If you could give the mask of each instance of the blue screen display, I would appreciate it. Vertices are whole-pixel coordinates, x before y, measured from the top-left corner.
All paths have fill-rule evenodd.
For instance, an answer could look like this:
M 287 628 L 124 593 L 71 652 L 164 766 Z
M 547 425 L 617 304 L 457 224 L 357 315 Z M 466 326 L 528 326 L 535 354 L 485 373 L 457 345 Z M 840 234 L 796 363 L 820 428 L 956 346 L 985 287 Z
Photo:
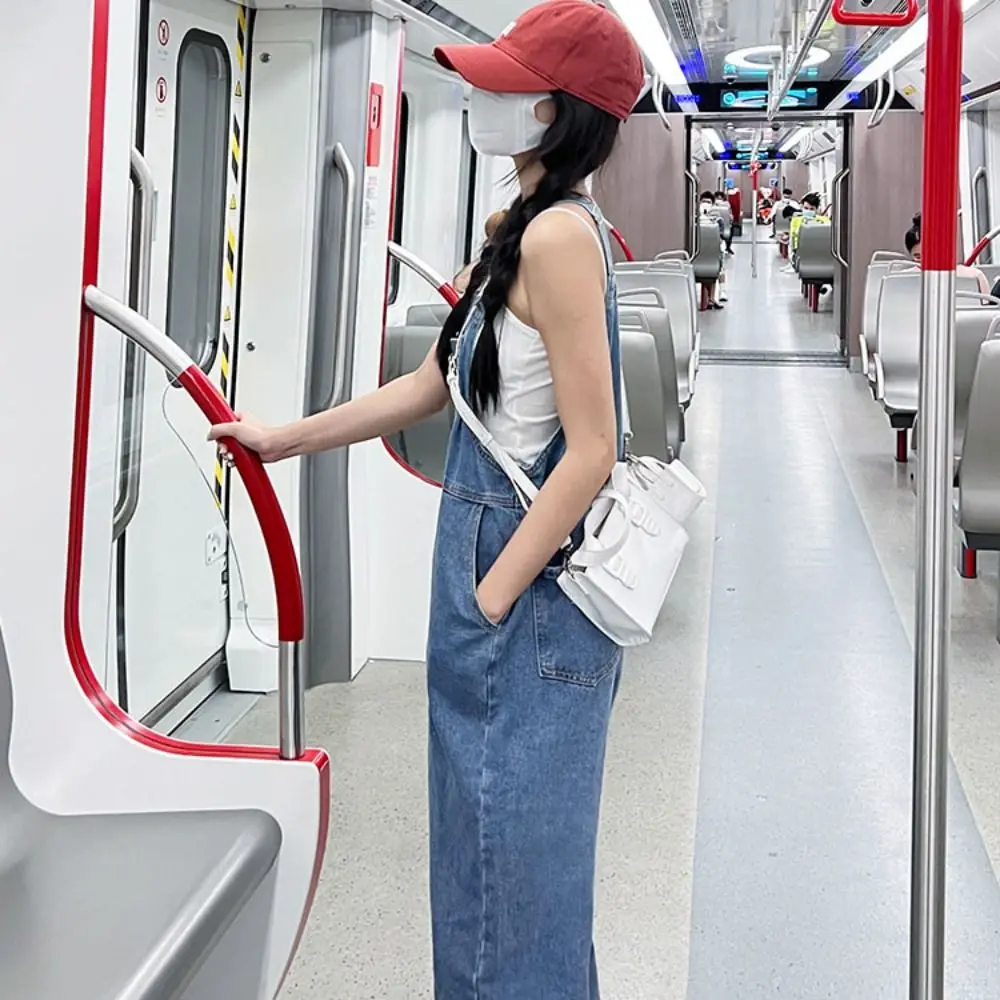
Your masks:
M 758 109 L 766 107 L 768 99 L 768 91 L 764 89 L 723 90 L 721 97 L 723 109 L 744 109 L 749 108 Z M 818 108 L 818 91 L 816 87 L 792 88 L 781 104 L 781 108 Z

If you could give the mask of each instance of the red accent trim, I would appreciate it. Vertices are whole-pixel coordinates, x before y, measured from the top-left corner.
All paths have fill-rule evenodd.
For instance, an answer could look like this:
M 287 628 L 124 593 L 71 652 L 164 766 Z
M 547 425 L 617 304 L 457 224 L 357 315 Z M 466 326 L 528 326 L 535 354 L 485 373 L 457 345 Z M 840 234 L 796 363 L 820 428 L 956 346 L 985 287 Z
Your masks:
M 844 10 L 845 0 L 835 0 L 831 13 L 834 20 L 839 24 L 847 26 L 878 27 L 876 26 L 896 27 L 907 26 L 915 20 L 919 13 L 919 7 L 918 0 L 907 0 L 907 7 L 904 11 L 894 12 L 871 12 L 859 10 Z
M 94 318 L 81 302 L 81 314 L 72 470 L 71 474 L 64 623 L 67 650 L 73 672 L 87 699 L 107 723 L 131 740 L 153 750 L 178 756 L 280 761 L 277 747 L 250 747 L 185 743 L 153 732 L 125 714 L 100 685 L 87 656 L 79 620 L 87 461 L 89 441 L 92 377 Z M 110 7 L 110 0 L 94 0 L 86 197 L 83 251 L 82 287 L 97 284 L 99 266 Z M 308 764 L 320 772 L 320 828 L 313 878 L 298 937 L 302 934 L 316 889 L 325 851 L 330 802 L 329 758 L 325 750 L 308 750 L 300 761 L 287 764 Z
M 908 463 L 908 431 L 905 429 L 898 429 L 896 436 L 896 462 L 901 463 Z
M 274 579 L 279 641 L 296 642 L 304 638 L 305 630 L 302 585 L 298 563 L 291 534 L 272 484 L 260 458 L 231 439 L 225 439 L 225 444 L 231 453 L 261 527 Z M 221 394 L 198 366 L 192 365 L 178 376 L 178 380 L 211 424 L 233 422 L 235 416 Z
M 953 271 L 957 238 L 957 220 L 959 192 L 959 141 L 962 75 L 962 50 L 964 23 L 961 0 L 934 0 L 929 4 L 924 129 L 922 267 L 925 271 Z
M 966 260 L 966 266 L 971 266 L 975 265 L 983 251 L 990 245 L 991 240 L 988 236 L 984 236 L 976 245 L 972 252 Z
M 460 297 L 455 288 L 448 281 L 437 288 L 437 290 L 449 305 L 453 307 L 459 302 Z
M 616 240 L 623 252 L 627 262 L 633 262 L 635 258 L 629 246 L 622 233 L 615 226 L 609 226 L 612 237 Z
M 382 132 L 383 122 L 383 103 L 384 89 L 382 85 L 372 82 L 370 86 L 369 95 L 367 143 L 366 154 L 366 166 L 374 168 L 379 168 L 381 161 Z

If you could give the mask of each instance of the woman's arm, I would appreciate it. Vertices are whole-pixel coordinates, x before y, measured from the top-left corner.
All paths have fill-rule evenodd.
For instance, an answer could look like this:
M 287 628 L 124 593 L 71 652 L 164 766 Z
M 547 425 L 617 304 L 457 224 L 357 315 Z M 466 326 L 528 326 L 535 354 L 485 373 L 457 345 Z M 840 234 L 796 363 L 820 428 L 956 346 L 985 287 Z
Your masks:
M 617 431 L 604 296 L 605 262 L 595 241 L 580 224 L 561 213 L 543 214 L 528 227 L 522 240 L 520 281 L 527 301 L 531 325 L 539 330 L 545 345 L 554 382 L 557 408 L 566 439 L 566 453 L 550 475 L 509 543 L 481 582 L 478 597 L 487 616 L 498 622 L 546 565 L 589 508 L 609 476 L 617 458 Z
M 311 454 L 353 444 L 398 432 L 443 409 L 449 398 L 448 390 L 437 364 L 436 347 L 432 348 L 417 370 L 394 380 L 367 395 L 337 407 L 280 427 L 270 428 L 244 418 L 238 422 L 213 426 L 209 433 L 209 440 L 231 437 L 258 454 L 264 462 L 274 462 L 298 455 Z

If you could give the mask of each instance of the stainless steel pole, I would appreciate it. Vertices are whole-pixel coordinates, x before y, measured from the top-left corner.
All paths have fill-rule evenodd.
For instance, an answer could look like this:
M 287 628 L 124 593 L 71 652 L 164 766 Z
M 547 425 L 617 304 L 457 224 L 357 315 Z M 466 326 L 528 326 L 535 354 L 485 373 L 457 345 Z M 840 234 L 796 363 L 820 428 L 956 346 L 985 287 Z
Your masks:
M 924 138 L 923 279 L 918 445 L 920 456 L 918 475 L 918 554 L 916 600 L 915 691 L 910 964 L 910 1000 L 944 1000 L 944 990 L 948 734 L 948 668 L 949 664 L 953 455 L 953 356 L 955 332 L 955 257 L 958 196 L 960 103 L 963 17 L 961 0 L 929 0 Z
M 300 643 L 283 641 L 279 645 L 279 686 L 278 690 L 279 712 L 279 751 L 281 759 L 296 760 L 303 756 L 305 749 L 305 687 L 299 653 Z
M 769 102 L 767 118 L 769 122 L 774 117 L 791 88 L 819 34 L 830 15 L 835 0 L 822 0 L 816 12 L 808 26 L 797 49 L 795 57 L 787 73 L 781 81 L 781 85 L 773 101 Z

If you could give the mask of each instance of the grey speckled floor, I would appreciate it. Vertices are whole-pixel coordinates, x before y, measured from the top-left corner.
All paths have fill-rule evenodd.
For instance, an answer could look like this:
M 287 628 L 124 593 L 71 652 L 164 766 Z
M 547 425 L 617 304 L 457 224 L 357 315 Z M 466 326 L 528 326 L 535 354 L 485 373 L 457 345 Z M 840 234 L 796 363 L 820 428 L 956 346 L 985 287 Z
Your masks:
M 765 228 L 761 227 L 762 238 L 758 246 L 758 277 L 754 279 L 751 272 L 751 249 L 748 243 L 734 243 L 735 256 L 727 257 L 725 266 L 729 301 L 722 311 L 701 313 L 702 349 L 714 351 L 787 353 L 825 353 L 839 351 L 839 342 L 834 325 L 831 299 L 828 294 L 821 301 L 821 311 L 814 315 L 801 295 L 798 275 L 782 273 L 786 262 L 779 257 L 776 243 L 769 239 Z
M 610 748 L 601 846 L 598 943 L 607 1000 L 829 1000 L 905 996 L 914 499 L 905 477 L 892 461 L 893 435 L 859 379 L 840 369 L 711 367 L 701 372 L 685 458 L 706 481 L 712 501 L 694 517 L 691 545 L 654 643 L 629 657 Z M 417 1000 L 431 996 L 427 920 L 423 677 L 418 665 L 371 665 L 353 686 L 316 691 L 309 697 L 309 738 L 331 750 L 334 769 L 333 819 L 327 865 L 310 927 L 284 996 L 306 1000 Z M 1000 651 L 995 640 L 995 569 L 982 580 L 955 584 L 952 722 L 953 785 L 950 808 L 949 998 L 983 1000 L 996 996 L 1000 964 L 1000 894 L 993 871 L 1000 863 Z M 264 699 L 229 736 L 233 741 L 272 742 L 274 702 Z

